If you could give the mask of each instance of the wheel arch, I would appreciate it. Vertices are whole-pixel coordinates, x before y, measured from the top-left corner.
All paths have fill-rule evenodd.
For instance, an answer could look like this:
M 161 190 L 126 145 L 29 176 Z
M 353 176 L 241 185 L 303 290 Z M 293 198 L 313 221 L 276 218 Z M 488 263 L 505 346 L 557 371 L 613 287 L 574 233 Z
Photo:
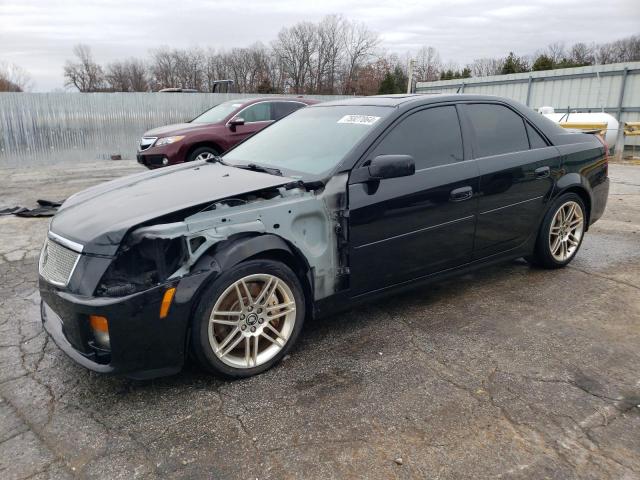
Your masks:
M 189 157 L 196 149 L 204 147 L 209 147 L 214 149 L 220 154 L 224 152 L 224 150 L 219 143 L 213 140 L 202 140 L 195 143 L 189 146 L 185 154 L 185 162 Z
M 228 239 L 213 246 L 197 261 L 191 270 L 196 271 L 210 270 L 209 273 L 194 294 L 194 299 L 192 303 L 191 316 L 197 307 L 202 291 L 224 271 L 244 261 L 259 259 L 269 259 L 279 261 L 291 268 L 298 278 L 303 288 L 306 310 L 308 314 L 312 314 L 314 285 L 312 269 L 300 250 L 283 238 L 274 234 L 242 234 L 233 236 Z
M 567 193 L 575 193 L 580 197 L 585 205 L 586 211 L 586 231 L 589 228 L 592 205 L 592 200 L 590 190 L 586 184 L 586 182 L 577 172 L 563 176 L 558 182 L 556 194 L 554 196 L 554 200 Z

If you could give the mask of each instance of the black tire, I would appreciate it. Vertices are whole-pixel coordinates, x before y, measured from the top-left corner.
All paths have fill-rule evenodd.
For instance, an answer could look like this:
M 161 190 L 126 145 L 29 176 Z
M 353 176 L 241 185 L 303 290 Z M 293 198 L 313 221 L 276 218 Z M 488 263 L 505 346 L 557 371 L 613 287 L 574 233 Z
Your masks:
M 265 259 L 259 259 L 243 262 L 231 268 L 223 273 L 205 289 L 200 297 L 198 306 L 192 320 L 191 345 L 196 358 L 205 369 L 218 376 L 230 379 L 249 377 L 263 372 L 269 369 L 281 360 L 290 350 L 296 342 L 302 329 L 305 317 L 305 301 L 303 289 L 297 276 L 287 265 L 277 261 Z M 250 275 L 267 275 L 276 277 L 287 285 L 295 300 L 295 320 L 287 341 L 273 357 L 265 362 L 253 367 L 247 367 L 237 368 L 226 363 L 214 352 L 214 348 L 209 338 L 209 328 L 212 311 L 216 303 L 228 288 L 238 281 Z M 261 339 L 262 345 L 271 346 L 265 340 Z M 245 323 L 238 320 L 238 325 Z M 229 326 L 229 330 L 236 327 Z M 240 345 L 245 345 L 243 340 Z
M 221 153 L 216 149 L 210 146 L 201 147 L 197 148 L 192 152 L 189 155 L 186 161 L 189 162 L 195 161 L 200 155 L 207 154 L 211 154 L 217 156 Z
M 541 226 L 539 230 L 534 251 L 532 255 L 524 258 L 530 263 L 541 268 L 552 269 L 563 268 L 571 262 L 578 252 L 581 246 L 586 231 L 587 211 L 583 201 L 580 196 L 574 193 L 566 193 L 557 198 L 546 213 Z M 574 202 L 581 208 L 582 221 L 581 226 L 582 230 L 576 247 L 566 259 L 560 260 L 554 256 L 551 250 L 550 239 L 550 232 L 553 220 L 560 208 L 568 204 L 570 202 Z

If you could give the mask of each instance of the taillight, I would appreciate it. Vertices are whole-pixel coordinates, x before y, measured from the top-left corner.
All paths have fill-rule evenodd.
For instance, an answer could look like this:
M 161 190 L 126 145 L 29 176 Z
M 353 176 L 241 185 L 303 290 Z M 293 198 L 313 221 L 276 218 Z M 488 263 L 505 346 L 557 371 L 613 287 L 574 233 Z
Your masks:
M 596 134 L 598 135 L 595 135 L 602 144 L 604 148 L 605 163 L 604 167 L 605 171 L 605 175 L 608 176 L 608 172 L 609 152 L 609 148 L 607 143 L 605 139 L 602 135 Z

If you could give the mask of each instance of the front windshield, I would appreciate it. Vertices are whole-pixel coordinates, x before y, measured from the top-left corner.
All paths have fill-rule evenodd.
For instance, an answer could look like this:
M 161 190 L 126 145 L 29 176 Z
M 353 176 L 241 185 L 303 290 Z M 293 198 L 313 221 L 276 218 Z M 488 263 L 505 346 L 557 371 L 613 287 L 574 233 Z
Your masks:
M 252 163 L 262 166 L 280 169 L 297 173 L 315 175 L 328 171 L 337 165 L 352 148 L 384 117 L 393 110 L 389 107 L 367 106 L 319 106 L 300 109 L 262 131 L 224 155 L 224 161 L 232 165 L 246 165 Z
M 215 123 L 219 122 L 223 120 L 229 115 L 236 110 L 242 106 L 242 103 L 237 101 L 230 101 L 218 105 L 206 111 L 191 121 L 191 123 Z

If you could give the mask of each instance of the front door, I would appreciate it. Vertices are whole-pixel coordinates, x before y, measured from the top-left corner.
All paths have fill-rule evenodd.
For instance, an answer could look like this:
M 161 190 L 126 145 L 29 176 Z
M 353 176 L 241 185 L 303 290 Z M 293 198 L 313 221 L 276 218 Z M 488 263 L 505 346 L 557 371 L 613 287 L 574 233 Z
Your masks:
M 242 118 L 246 122 L 242 125 L 232 126 L 231 135 L 234 144 L 238 143 L 266 127 L 274 121 L 272 104 L 274 102 L 260 102 L 251 105 L 240 111 L 234 118 Z
M 474 259 L 482 258 L 517 248 L 538 232 L 537 228 L 546 204 L 552 193 L 560 166 L 560 157 L 556 148 L 548 145 L 544 139 L 526 120 L 513 110 L 504 105 L 495 103 L 464 104 L 462 110 L 469 120 L 474 152 L 480 173 L 480 193 L 478 207 L 478 218 L 474 251 Z
M 350 287 L 353 296 L 414 279 L 468 262 L 472 254 L 479 183 L 477 167 L 474 160 L 466 158 L 456 105 L 448 105 L 428 108 L 409 114 L 394 124 L 378 143 L 365 156 L 364 167 L 372 158 L 384 154 L 409 154 L 415 159 L 416 171 L 412 176 L 349 184 Z

